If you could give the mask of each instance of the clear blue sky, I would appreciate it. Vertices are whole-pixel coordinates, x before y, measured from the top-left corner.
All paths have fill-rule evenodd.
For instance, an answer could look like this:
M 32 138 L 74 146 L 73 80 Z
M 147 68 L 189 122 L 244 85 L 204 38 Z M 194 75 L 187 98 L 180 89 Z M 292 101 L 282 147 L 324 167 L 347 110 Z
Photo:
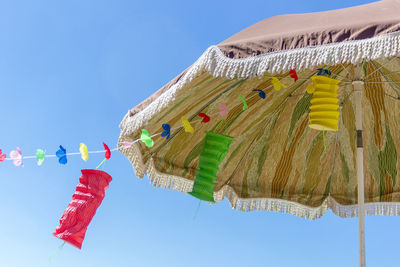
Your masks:
M 0 5 L 0 147 L 7 154 L 18 145 L 25 155 L 34 154 L 39 147 L 53 154 L 62 144 L 69 151 L 78 151 L 80 141 L 86 143 L 91 150 L 101 149 L 103 140 L 114 148 L 119 134 L 118 124 L 129 109 L 135 106 L 194 62 L 208 46 L 216 44 L 242 29 L 270 16 L 288 13 L 303 13 L 347 7 L 373 1 L 338 0 L 334 1 L 264 1 L 258 0 L 236 1 L 116 1 L 38 1 L 1 0 Z M 253 266 L 356 266 L 358 262 L 358 225 L 356 219 L 340 219 L 329 211 L 321 220 L 309 221 L 289 215 L 266 212 L 244 213 L 232 210 L 227 201 L 212 206 L 203 204 L 195 222 L 193 216 L 199 201 L 182 193 L 152 187 L 146 179 L 138 180 L 126 158 L 116 151 L 104 169 L 114 177 L 102 204 L 88 229 L 82 251 L 66 244 L 55 262 L 50 263 L 48 259 L 62 242 L 51 235 L 55 228 L 75 189 L 82 168 L 95 168 L 102 159 L 102 155 L 94 156 L 85 164 L 79 157 L 70 157 L 67 166 L 61 166 L 53 159 L 47 159 L 41 168 L 26 159 L 24 168 L 14 167 L 10 162 L 0 163 L 0 266 L 100 266 Z M 400 237 L 400 217 L 366 217 L 366 246 L 368 266 L 399 266 L 398 253 Z

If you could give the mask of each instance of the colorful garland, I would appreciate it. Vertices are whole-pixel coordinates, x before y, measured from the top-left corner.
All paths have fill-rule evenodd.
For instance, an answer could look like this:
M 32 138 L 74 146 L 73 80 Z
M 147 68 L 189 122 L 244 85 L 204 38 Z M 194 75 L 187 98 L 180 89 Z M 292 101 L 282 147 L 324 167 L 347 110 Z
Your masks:
M 162 124 L 163 132 L 152 135 L 145 129 L 142 129 L 142 133 L 139 139 L 137 139 L 131 142 L 124 142 L 122 146 L 110 150 L 104 142 L 104 150 L 98 151 L 89 151 L 87 147 L 84 143 L 80 143 L 79 150 L 81 152 L 67 153 L 67 149 L 60 145 L 59 148 L 54 155 L 46 155 L 44 150 L 38 148 L 34 156 L 23 156 L 20 148 L 18 146 L 15 150 L 11 151 L 9 157 L 0 150 L 0 163 L 6 160 L 13 161 L 15 166 L 23 166 L 23 160 L 28 159 L 37 159 L 37 165 L 41 166 L 46 158 L 57 158 L 60 164 L 64 165 L 68 163 L 68 156 L 81 155 L 82 160 L 88 161 L 90 154 L 105 153 L 105 158 L 98 167 L 99 167 L 107 160 L 111 157 L 111 152 L 116 151 L 122 148 L 124 149 L 128 148 L 135 143 L 139 141 L 143 142 L 148 147 L 154 146 L 154 142 L 153 137 L 160 135 L 168 140 L 170 137 L 172 128 L 170 124 Z M 194 133 L 194 128 L 186 117 L 182 116 L 181 121 L 181 125 L 179 128 L 184 127 L 185 132 Z M 271 77 L 271 82 L 275 90 L 278 90 L 288 87 L 275 77 Z M 228 114 L 228 109 L 226 103 L 219 103 L 219 115 L 223 118 L 227 118 Z M 310 84 L 307 88 L 307 93 L 312 94 L 317 86 L 319 80 L 313 79 L 313 84 Z M 201 123 L 208 123 L 211 119 L 210 115 L 201 112 L 197 115 L 202 118 Z M 327 69 L 319 68 L 317 74 L 318 76 L 327 75 L 331 75 L 331 72 Z M 298 80 L 298 76 L 295 70 L 293 69 L 289 71 L 289 76 L 294 79 L 294 83 Z M 243 96 L 238 95 L 238 97 L 243 104 L 243 110 L 249 109 L 246 100 Z M 251 91 L 257 92 L 260 98 L 265 99 L 266 95 L 264 91 L 260 89 L 254 89 Z

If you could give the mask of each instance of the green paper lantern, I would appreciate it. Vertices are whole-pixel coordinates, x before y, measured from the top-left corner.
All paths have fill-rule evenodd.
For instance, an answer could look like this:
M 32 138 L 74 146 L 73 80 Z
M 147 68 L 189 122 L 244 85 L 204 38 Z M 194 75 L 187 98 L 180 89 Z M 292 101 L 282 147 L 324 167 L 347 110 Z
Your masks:
M 201 200 L 212 202 L 214 202 L 213 191 L 215 186 L 215 182 L 219 170 L 219 166 L 226 156 L 230 145 L 233 139 L 232 137 L 227 136 L 211 132 L 206 132 L 206 137 L 201 151 L 199 163 L 197 172 L 192 191 L 188 193 Z

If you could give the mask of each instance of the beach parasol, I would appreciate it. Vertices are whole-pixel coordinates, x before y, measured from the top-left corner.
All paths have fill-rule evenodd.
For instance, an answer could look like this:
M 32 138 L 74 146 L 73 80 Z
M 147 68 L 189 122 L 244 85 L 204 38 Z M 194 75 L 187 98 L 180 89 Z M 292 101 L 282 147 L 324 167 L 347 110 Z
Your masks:
M 325 12 L 279 16 L 266 19 L 207 49 L 195 63 L 149 98 L 128 112 L 120 125 L 121 131 L 119 147 L 131 162 L 138 177 L 148 175 L 154 186 L 178 190 L 208 202 L 219 202 L 226 197 L 235 209 L 243 211 L 263 210 L 288 213 L 309 219 L 319 218 L 329 209 L 340 217 L 359 217 L 360 266 L 365 266 L 364 215 L 400 215 L 399 151 L 400 147 L 400 17 L 400 1 L 388 0 L 366 5 Z

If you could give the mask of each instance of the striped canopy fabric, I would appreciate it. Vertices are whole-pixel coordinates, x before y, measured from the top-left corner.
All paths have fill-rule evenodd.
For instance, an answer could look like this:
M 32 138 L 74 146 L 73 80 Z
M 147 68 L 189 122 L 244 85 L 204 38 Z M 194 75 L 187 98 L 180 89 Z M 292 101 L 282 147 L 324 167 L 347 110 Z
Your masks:
M 400 40 L 397 25 L 400 25 L 400 15 L 390 15 L 390 25 L 387 18 L 368 23 L 371 14 L 362 14 L 366 6 L 353 8 L 355 24 L 351 18 L 334 27 L 330 19 L 325 31 L 319 23 L 317 30 L 306 27 L 312 14 L 292 15 L 295 25 L 296 20 L 303 21 L 303 34 L 297 28 L 294 35 L 283 22 L 289 18 L 284 16 L 270 19 L 255 25 L 217 46 L 210 47 L 192 66 L 143 103 L 128 112 L 121 124 L 120 149 L 132 163 L 138 177 L 149 176 L 153 185 L 181 191 L 186 193 L 192 190 L 206 133 L 211 132 L 228 136 L 233 138 L 226 156 L 219 166 L 213 197 L 217 202 L 227 197 L 235 209 L 244 211 L 265 210 L 289 213 L 310 219 L 318 218 L 329 208 L 340 217 L 351 217 L 357 214 L 357 175 L 356 158 L 357 136 L 355 118 L 354 81 L 363 81 L 362 104 L 363 108 L 362 121 L 363 126 L 365 205 L 367 215 L 400 215 L 400 129 Z M 321 68 L 326 69 L 332 78 L 339 80 L 338 98 L 339 112 L 338 131 L 320 131 L 309 127 L 311 101 L 314 95 L 306 90 Z M 368 6 L 380 11 L 386 7 L 400 6 L 399 1 L 382 1 Z M 150 147 L 139 141 L 143 128 L 153 135 L 154 146 Z M 186 117 L 194 129 L 194 133 L 185 132 L 181 122 L 182 115 Z M 344 10 L 316 13 L 317 17 L 327 17 L 352 11 Z M 171 134 L 169 140 L 161 136 L 164 124 L 171 124 Z M 228 113 L 226 119 L 220 115 L 220 103 L 226 103 Z M 279 36 L 271 25 L 280 25 L 288 30 Z M 324 36 L 329 31 L 338 33 L 335 38 L 318 38 L 318 34 Z M 315 42 L 306 41 L 295 46 L 295 38 L 305 39 L 313 37 Z M 206 113 L 211 120 L 204 124 L 198 113 Z M 285 86 L 278 90 L 273 86 L 276 78 Z M 341 27 L 349 30 L 346 38 L 337 31 Z M 297 70 L 298 81 L 291 77 L 290 70 Z M 272 28 L 271 33 L 261 31 L 262 27 Z M 246 100 L 247 109 L 243 109 L 244 103 L 239 96 Z M 264 99 L 254 88 L 265 93 Z M 362 34 L 359 29 L 371 29 Z

